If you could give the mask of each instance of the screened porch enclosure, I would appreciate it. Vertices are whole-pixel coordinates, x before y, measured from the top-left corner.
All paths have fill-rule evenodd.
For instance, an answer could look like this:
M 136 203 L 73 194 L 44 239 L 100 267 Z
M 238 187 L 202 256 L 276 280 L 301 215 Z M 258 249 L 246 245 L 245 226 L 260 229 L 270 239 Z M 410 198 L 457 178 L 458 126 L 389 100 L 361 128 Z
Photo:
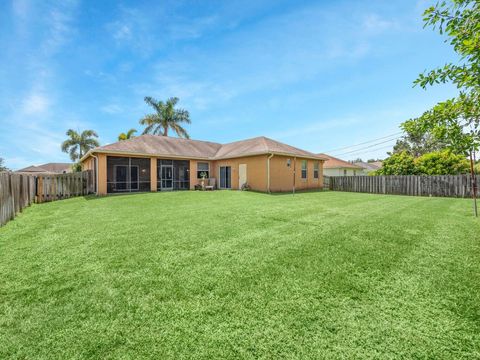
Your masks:
M 180 160 L 158 159 L 157 162 L 157 191 L 187 190 L 189 190 L 190 186 L 190 161 L 186 160 Z
M 137 192 L 150 191 L 150 159 L 145 158 L 117 157 L 107 156 L 107 193 Z

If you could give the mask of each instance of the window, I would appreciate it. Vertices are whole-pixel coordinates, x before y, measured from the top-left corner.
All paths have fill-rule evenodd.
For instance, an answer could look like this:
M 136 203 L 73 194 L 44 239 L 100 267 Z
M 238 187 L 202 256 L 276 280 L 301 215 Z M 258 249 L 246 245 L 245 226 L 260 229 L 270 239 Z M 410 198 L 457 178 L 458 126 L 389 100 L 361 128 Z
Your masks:
M 353 175 L 356 176 L 356 170 L 353 170 Z
M 290 167 L 291 165 L 291 159 L 287 159 L 287 167 Z
M 348 170 L 344 169 L 344 176 L 347 176 L 347 171 Z
M 197 165 L 197 179 L 201 179 L 204 172 L 205 178 L 209 178 L 209 163 L 205 162 L 198 162 Z
M 319 177 L 319 161 L 315 161 L 314 164 L 314 172 L 313 170 L 314 179 L 318 179 Z
M 307 179 L 307 160 L 302 160 L 301 174 L 301 178 L 303 179 Z

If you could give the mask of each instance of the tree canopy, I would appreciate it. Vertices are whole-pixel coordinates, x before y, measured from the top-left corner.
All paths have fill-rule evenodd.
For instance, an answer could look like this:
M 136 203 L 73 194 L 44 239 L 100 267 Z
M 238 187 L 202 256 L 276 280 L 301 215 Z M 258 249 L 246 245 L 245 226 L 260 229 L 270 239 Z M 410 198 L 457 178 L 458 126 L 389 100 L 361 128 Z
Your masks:
M 0 172 L 3 171 L 9 171 L 9 169 L 5 166 L 4 161 L 4 159 L 0 157 Z
M 180 99 L 174 97 L 170 98 L 165 102 L 157 100 L 151 97 L 145 97 L 145 102 L 155 110 L 155 113 L 146 115 L 139 121 L 140 124 L 146 126 L 142 134 L 151 134 L 167 136 L 171 128 L 179 137 L 189 138 L 189 135 L 186 129 L 181 125 L 182 123 L 189 124 L 191 123 L 189 112 L 184 109 L 176 109 L 175 107 Z
M 424 154 L 416 158 L 405 151 L 393 154 L 383 162 L 382 168 L 376 171 L 374 175 L 451 175 L 464 174 L 469 172 L 469 164 L 464 155 L 455 154 L 449 150 L 444 150 Z
M 97 133 L 92 130 L 86 130 L 80 133 L 74 130 L 70 129 L 66 133 L 68 139 L 63 142 L 61 146 L 62 151 L 69 154 L 72 161 L 76 161 L 82 158 L 83 155 L 91 149 L 95 147 L 99 146 L 98 137 Z
M 402 124 L 402 128 L 408 133 L 419 134 L 432 134 L 435 140 L 443 144 L 453 152 L 472 158 L 474 153 L 479 149 L 480 141 L 479 123 L 480 119 L 480 1 L 474 0 L 453 0 L 440 2 L 424 11 L 424 21 L 425 27 L 431 27 L 439 32 L 442 36 L 446 36 L 445 42 L 450 44 L 459 56 L 459 63 L 450 63 L 423 73 L 419 75 L 413 83 L 425 89 L 434 84 L 450 82 L 461 91 L 457 97 L 439 103 L 431 109 L 424 112 L 420 117 L 411 119 Z
M 118 139 L 120 141 L 127 140 L 132 138 L 136 136 L 133 135 L 137 132 L 137 130 L 132 128 L 125 133 L 123 133 L 123 132 L 119 134 Z

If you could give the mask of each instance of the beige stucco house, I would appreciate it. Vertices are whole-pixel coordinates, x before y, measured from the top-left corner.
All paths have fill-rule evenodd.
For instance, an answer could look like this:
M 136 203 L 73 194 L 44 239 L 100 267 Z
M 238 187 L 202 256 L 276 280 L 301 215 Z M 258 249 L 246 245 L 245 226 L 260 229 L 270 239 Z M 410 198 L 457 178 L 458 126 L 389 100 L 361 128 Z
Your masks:
M 324 166 L 324 176 L 352 176 L 363 175 L 363 168 L 359 166 L 332 156 L 322 153 L 317 155 L 326 159 Z
M 245 183 L 253 190 L 267 192 L 283 192 L 310 189 L 320 189 L 323 185 L 323 167 L 324 157 L 265 137 L 260 137 L 224 144 L 211 142 L 152 135 L 144 135 L 92 149 L 81 158 L 82 168 L 93 170 L 96 178 L 96 192 L 100 195 L 126 192 L 183 190 L 194 189 L 204 178 L 215 179 L 217 189 L 241 189 Z

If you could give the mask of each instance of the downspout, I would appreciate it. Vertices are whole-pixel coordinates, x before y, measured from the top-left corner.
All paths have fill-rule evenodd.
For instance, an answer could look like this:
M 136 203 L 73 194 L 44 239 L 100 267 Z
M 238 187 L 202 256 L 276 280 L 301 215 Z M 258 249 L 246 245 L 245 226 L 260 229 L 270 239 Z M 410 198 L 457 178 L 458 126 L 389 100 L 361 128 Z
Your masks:
M 295 193 L 296 177 L 296 157 L 294 157 L 294 161 L 293 178 L 293 196 Z
M 91 155 L 95 160 L 95 193 L 98 197 L 98 157 L 95 155 L 91 154 Z
M 271 193 L 270 188 L 270 159 L 273 158 L 274 154 L 273 153 L 269 155 L 267 159 L 267 189 L 268 193 Z

